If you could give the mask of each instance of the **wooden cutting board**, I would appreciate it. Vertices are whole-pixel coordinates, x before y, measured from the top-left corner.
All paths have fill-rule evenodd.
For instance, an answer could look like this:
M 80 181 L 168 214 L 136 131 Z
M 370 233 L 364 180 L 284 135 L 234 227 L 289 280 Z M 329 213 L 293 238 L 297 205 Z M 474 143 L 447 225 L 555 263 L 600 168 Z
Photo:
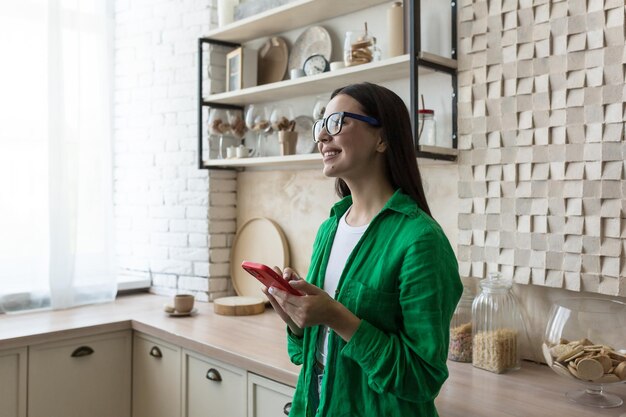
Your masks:
M 238 296 L 234 296 L 230 297 L 225 297 L 214 300 L 213 304 L 214 306 L 214 312 L 217 314 L 231 316 L 240 316 L 260 314 L 265 311 L 265 302 L 262 298 Z
M 277 265 L 280 269 L 289 264 L 288 244 L 285 236 L 279 225 L 267 218 L 253 218 L 245 223 L 236 234 L 231 251 L 230 270 L 233 286 L 237 295 L 248 297 L 259 297 L 268 300 L 261 290 L 265 287 L 256 279 L 242 268 L 241 264 L 244 260 L 268 265 L 270 268 Z

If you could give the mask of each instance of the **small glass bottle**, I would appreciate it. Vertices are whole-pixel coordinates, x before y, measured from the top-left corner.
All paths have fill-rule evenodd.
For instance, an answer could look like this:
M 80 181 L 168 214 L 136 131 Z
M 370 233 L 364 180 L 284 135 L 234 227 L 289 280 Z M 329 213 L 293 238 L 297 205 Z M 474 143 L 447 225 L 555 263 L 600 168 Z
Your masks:
M 424 146 L 436 146 L 436 123 L 434 110 L 428 109 L 422 109 L 417 111 L 418 115 L 418 144 Z
M 521 365 L 520 356 L 520 342 L 524 334 L 524 327 L 517 301 L 512 291 L 512 282 L 502 278 L 498 272 L 492 272 L 480 284 L 482 291 L 475 299 L 472 306 L 472 331 L 473 349 L 472 362 L 475 367 L 496 373 L 503 373 L 507 371 L 519 369 Z
M 451 319 L 450 328 L 450 338 L 448 356 L 449 360 L 461 362 L 472 362 L 472 304 L 474 299 L 474 295 L 470 287 L 464 285 L 463 292 Z

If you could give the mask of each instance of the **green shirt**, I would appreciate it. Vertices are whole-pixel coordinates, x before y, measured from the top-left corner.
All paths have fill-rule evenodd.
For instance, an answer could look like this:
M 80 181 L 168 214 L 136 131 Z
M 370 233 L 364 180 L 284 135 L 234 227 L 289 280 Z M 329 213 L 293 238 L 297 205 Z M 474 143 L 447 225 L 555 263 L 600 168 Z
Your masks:
M 348 258 L 334 298 L 363 320 L 348 344 L 331 330 L 329 337 L 327 359 L 317 416 L 342 417 L 437 416 L 434 400 L 448 375 L 446 363 L 449 338 L 449 322 L 462 291 L 455 255 L 440 226 L 408 196 L 397 190 L 373 220 Z M 297 337 L 288 331 L 288 350 L 292 363 L 302 366 L 292 405 L 290 416 L 314 416 L 309 404 L 309 392 L 317 340 L 320 326 L 305 328 L 303 337 Z M 353 202 L 350 196 L 335 204 L 328 219 L 320 227 L 314 245 L 307 281 L 322 288 L 329 256 L 339 220 Z

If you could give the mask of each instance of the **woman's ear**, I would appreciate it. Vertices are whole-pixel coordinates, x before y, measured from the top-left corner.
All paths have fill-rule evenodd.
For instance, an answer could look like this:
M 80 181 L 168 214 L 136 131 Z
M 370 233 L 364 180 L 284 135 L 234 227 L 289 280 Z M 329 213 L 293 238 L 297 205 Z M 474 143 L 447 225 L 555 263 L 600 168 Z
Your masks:
M 376 151 L 382 153 L 383 153 L 386 151 L 387 147 L 387 143 L 381 138 L 380 137 L 376 147 Z

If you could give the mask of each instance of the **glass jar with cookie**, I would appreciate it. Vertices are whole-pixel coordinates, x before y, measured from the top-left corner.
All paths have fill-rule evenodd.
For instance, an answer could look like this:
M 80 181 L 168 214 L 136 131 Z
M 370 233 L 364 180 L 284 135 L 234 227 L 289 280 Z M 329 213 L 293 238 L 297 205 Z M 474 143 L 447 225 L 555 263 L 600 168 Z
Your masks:
M 375 52 L 375 40 L 367 31 L 367 22 L 365 25 L 365 30 L 361 31 L 356 30 L 346 32 L 344 42 L 344 63 L 346 67 L 364 64 L 368 63 L 374 60 Z
M 620 396 L 606 392 L 606 386 L 626 382 L 626 303 L 617 300 L 588 297 L 581 298 L 557 300 L 552 306 L 542 345 L 543 356 L 548 366 L 559 375 L 584 385 L 583 389 L 566 392 L 566 398 L 580 404 L 602 408 L 617 407 L 624 403 Z

